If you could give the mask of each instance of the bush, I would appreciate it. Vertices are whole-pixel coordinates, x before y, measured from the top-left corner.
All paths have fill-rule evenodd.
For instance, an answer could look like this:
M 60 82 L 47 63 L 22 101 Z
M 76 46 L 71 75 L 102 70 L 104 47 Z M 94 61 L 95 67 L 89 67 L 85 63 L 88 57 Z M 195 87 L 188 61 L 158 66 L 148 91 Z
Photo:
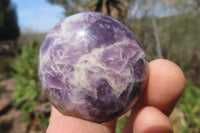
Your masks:
M 182 110 L 186 118 L 186 123 L 187 127 L 184 127 L 183 125 L 183 133 L 190 133 L 188 132 L 199 133 L 200 131 L 200 113 L 200 89 L 196 87 L 196 86 L 189 82 L 186 83 L 186 88 L 177 106 Z
M 12 69 L 9 64 L 11 64 L 9 63 L 13 61 L 13 57 L 9 57 L 5 55 L 0 55 L 0 80 L 4 80 L 10 78 L 12 77 L 10 76 L 12 76 L 10 72 L 12 71 Z
M 14 105 L 19 107 L 22 112 L 24 113 L 28 113 L 32 111 L 37 103 L 37 99 L 40 93 L 40 88 L 41 88 L 38 76 L 37 63 L 39 61 L 37 61 L 40 43 L 31 43 L 30 44 L 22 46 L 21 53 L 17 55 L 16 59 L 15 59 L 11 65 L 14 71 L 13 75 L 17 78 L 17 82 L 16 87 L 12 96 L 12 100 Z

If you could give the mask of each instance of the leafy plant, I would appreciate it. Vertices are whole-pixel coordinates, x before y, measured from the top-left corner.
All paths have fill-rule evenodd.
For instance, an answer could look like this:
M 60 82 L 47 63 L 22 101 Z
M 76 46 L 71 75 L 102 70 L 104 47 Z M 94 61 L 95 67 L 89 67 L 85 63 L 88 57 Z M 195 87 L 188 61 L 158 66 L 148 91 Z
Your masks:
M 13 57 L 5 56 L 0 55 L 0 80 L 3 79 L 3 80 L 6 79 L 10 78 L 12 76 L 10 72 L 12 69 L 9 64 L 11 64 L 9 63 L 13 61 Z
M 23 113 L 28 113 L 32 111 L 37 103 L 37 99 L 39 95 L 41 86 L 39 81 L 37 69 L 37 60 L 39 49 L 39 43 L 32 42 L 30 44 L 22 46 L 21 52 L 12 63 L 11 66 L 12 67 L 14 71 L 13 75 L 17 78 L 17 82 L 16 87 L 13 94 L 12 95 L 12 100 L 14 105 L 18 106 Z
M 186 117 L 187 128 L 183 126 L 182 131 L 184 133 L 192 132 L 197 133 L 195 132 L 200 132 L 200 114 L 200 89 L 196 87 L 196 86 L 189 82 L 187 82 L 185 91 L 182 96 L 177 106 L 182 110 Z
M 49 120 L 51 120 L 47 117 L 42 117 L 41 119 L 41 123 L 43 127 L 47 127 L 49 123 Z
M 124 127 L 127 120 L 127 118 L 123 117 L 125 118 L 120 119 L 117 123 L 116 128 L 116 133 L 121 133 L 121 132 Z

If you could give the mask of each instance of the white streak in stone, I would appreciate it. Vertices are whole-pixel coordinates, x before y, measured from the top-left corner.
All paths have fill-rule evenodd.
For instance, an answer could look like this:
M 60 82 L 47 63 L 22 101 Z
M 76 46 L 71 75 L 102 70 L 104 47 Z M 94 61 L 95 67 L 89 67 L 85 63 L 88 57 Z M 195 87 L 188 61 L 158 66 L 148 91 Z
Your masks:
M 91 86 L 86 77 L 86 73 L 88 70 L 92 71 L 95 75 L 93 80 L 97 80 L 103 78 L 107 80 L 110 85 L 113 89 L 116 96 L 118 96 L 126 89 L 127 85 L 127 83 L 131 83 L 135 82 L 135 80 L 132 76 L 129 69 L 124 71 L 125 68 L 124 68 L 127 64 L 129 59 L 135 55 L 133 54 L 128 58 L 124 61 L 126 62 L 123 67 L 120 71 L 116 71 L 111 68 L 106 67 L 106 66 L 101 63 L 99 58 L 100 58 L 104 50 L 109 49 L 115 47 L 119 47 L 123 45 L 130 44 L 127 42 L 121 42 L 109 46 L 105 48 L 99 48 L 94 50 L 90 53 L 88 54 L 82 55 L 78 62 L 74 65 L 74 70 L 75 68 L 74 74 L 75 80 L 73 80 L 73 84 L 76 86 L 81 86 L 85 88 L 88 88 L 88 90 L 92 90 Z M 121 78 L 124 78 L 125 83 L 122 82 L 122 81 L 118 83 L 116 81 L 115 83 L 115 78 L 111 78 L 108 74 L 110 72 L 114 74 L 118 74 Z M 95 71 L 95 68 L 99 68 L 104 71 L 104 73 L 98 72 L 100 71 Z M 141 58 L 145 54 L 142 54 L 137 57 L 136 57 L 135 61 L 136 61 Z M 123 74 L 122 72 L 123 70 Z

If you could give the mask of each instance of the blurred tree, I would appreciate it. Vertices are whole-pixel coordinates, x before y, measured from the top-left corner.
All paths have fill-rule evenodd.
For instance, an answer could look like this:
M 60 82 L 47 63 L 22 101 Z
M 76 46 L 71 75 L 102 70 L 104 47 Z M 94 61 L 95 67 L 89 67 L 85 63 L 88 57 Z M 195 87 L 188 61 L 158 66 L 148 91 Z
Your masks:
M 19 35 L 19 28 L 17 22 L 17 18 L 15 6 L 9 1 L 11 0 L 0 0 L 0 40 L 13 40 L 17 39 L 17 38 Z
M 126 3 L 122 3 L 126 1 L 125 0 L 123 1 L 124 0 L 119 1 L 121 0 L 93 0 L 94 2 L 94 3 L 89 5 L 91 5 L 91 10 L 96 12 L 100 12 L 104 14 L 109 15 L 118 20 L 124 23 L 127 16 L 127 9 L 128 11 L 127 5 L 124 4 Z M 128 2 L 127 0 L 126 2 Z
M 157 18 L 158 20 L 156 9 L 161 3 L 160 1 L 156 0 L 149 0 L 151 1 L 145 0 L 135 0 L 135 7 L 136 5 L 135 11 L 133 10 L 135 13 L 135 15 L 132 15 L 136 17 L 135 19 L 139 20 L 140 21 L 139 25 L 142 25 L 140 33 L 142 35 L 142 39 L 139 39 L 140 40 L 142 40 L 142 42 L 147 42 L 143 40 L 144 39 L 148 39 L 146 47 L 150 47 L 152 49 L 148 49 L 148 53 L 152 53 L 153 58 L 163 58 L 163 55 L 161 46 L 160 35 L 163 33 L 161 33 L 159 28 L 160 28 L 157 23 Z M 146 34 L 149 33 L 148 38 L 144 38 L 145 33 Z M 151 24 L 149 28 L 149 23 Z M 152 38 L 154 39 L 152 41 L 151 37 Z M 148 45 L 152 45 L 151 47 Z M 148 29 L 147 27 L 148 24 Z M 149 38 L 150 36 L 151 38 Z M 135 26 L 136 28 L 136 25 Z
M 190 61 L 191 67 L 191 74 L 190 72 L 191 79 L 194 84 L 198 86 L 199 84 L 200 86 L 199 80 L 200 82 L 199 77 L 200 77 L 199 74 L 199 67 L 200 69 L 199 65 L 198 58 L 196 53 L 193 53 L 193 54 Z
M 170 6 L 176 9 L 176 12 L 181 13 L 185 13 L 193 11 L 198 13 L 199 15 L 200 13 L 200 0 L 170 0 L 166 1 L 162 0 L 165 5 Z
M 122 22 L 125 22 L 125 20 L 127 16 L 127 12 L 128 8 L 127 9 L 128 4 L 127 3 L 131 1 L 129 0 L 72 0 L 47 0 L 51 3 L 54 4 L 58 4 L 64 7 L 65 9 L 65 15 L 67 16 L 78 12 L 87 11 L 91 11 L 100 12 L 104 14 L 109 15 L 117 19 Z
M 162 51 L 161 47 L 159 34 L 158 30 L 157 21 L 156 20 L 154 6 L 156 1 L 155 0 L 151 0 L 149 5 L 150 5 L 150 10 L 152 15 L 151 20 L 152 18 L 152 23 L 154 35 L 156 44 L 157 57 L 159 58 L 163 58 Z
M 167 0 L 169 1 L 163 0 L 150 0 L 152 1 L 144 0 L 135 0 L 135 3 L 132 8 L 133 10 L 133 14 L 130 23 L 131 26 L 129 26 L 139 39 L 142 43 L 148 55 L 150 60 L 159 57 L 159 48 L 162 53 L 163 57 L 174 61 L 183 67 L 186 60 L 189 61 L 193 50 L 197 51 L 199 48 L 198 40 L 197 36 L 199 36 L 199 27 L 197 23 L 199 23 L 199 18 L 194 14 L 198 14 L 197 10 L 198 4 L 194 4 L 200 0 Z M 159 44 L 160 41 L 160 48 L 155 44 Z
M 85 9 L 85 2 L 88 0 L 47 0 L 52 4 L 57 4 L 63 6 L 65 10 L 64 15 L 65 13 L 65 17 L 66 16 L 82 11 L 86 10 Z

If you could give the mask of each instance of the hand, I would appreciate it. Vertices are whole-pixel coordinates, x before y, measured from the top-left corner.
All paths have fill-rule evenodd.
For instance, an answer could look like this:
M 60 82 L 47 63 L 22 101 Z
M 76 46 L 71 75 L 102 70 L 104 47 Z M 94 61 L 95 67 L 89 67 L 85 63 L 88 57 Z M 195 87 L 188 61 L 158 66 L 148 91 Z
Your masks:
M 184 89 L 185 85 L 185 78 L 183 73 L 179 67 L 175 64 L 167 60 L 159 59 L 153 61 L 149 63 L 149 75 L 148 79 L 147 86 L 143 94 L 134 107 L 133 106 L 132 112 L 128 119 L 122 132 L 123 133 L 172 133 L 172 127 L 170 121 L 168 117 L 182 93 Z M 52 106 L 52 111 L 49 126 L 46 133 L 114 133 L 117 119 L 110 122 L 99 124 L 83 120 L 69 116 L 64 116 L 60 113 Z

